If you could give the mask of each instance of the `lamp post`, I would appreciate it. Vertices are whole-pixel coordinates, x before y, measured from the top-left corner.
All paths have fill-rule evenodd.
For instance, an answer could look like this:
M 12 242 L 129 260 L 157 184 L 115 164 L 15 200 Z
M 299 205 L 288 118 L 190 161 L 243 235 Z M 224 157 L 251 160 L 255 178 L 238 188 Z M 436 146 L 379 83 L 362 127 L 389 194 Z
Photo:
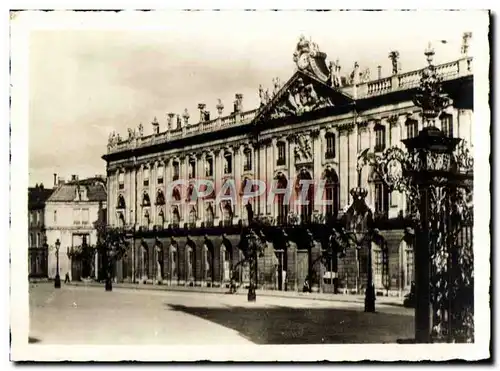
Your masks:
M 59 289 L 61 286 L 61 282 L 59 272 L 59 251 L 61 243 L 59 239 L 57 239 L 55 243 L 55 247 L 56 251 L 55 250 L 56 256 L 56 274 L 54 284 L 54 288 L 55 288 Z

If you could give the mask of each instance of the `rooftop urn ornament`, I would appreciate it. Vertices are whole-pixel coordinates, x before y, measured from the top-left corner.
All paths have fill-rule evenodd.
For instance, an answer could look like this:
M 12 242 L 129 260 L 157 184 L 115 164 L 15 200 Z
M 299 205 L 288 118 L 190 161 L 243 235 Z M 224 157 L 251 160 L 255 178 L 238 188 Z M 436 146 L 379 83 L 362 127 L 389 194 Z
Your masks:
M 159 134 L 159 124 L 157 119 L 156 116 L 155 116 L 152 122 L 153 132 L 153 134 Z M 141 127 L 142 129 L 142 125 L 141 123 Z M 142 132 L 141 135 L 142 137 Z
M 224 109 L 224 105 L 221 100 L 222 99 L 218 99 L 218 103 L 217 103 L 216 107 L 219 117 L 223 115 L 222 114 Z
M 451 104 L 451 100 L 446 95 L 442 93 L 441 79 L 437 74 L 436 67 L 432 64 L 434 55 L 435 53 L 430 42 L 424 53 L 427 58 L 428 65 L 422 72 L 422 76 L 418 90 L 418 92 L 413 99 L 413 103 L 417 106 L 422 108 L 422 112 L 426 126 L 434 126 L 434 121 L 440 113 L 440 112 Z
M 186 108 L 183 113 L 182 115 L 184 126 L 187 126 L 188 124 L 188 123 L 190 116 L 188 112 L 187 108 Z
M 391 51 L 388 56 L 392 63 L 392 73 L 393 75 L 397 75 L 399 72 L 399 64 L 398 62 L 400 54 L 399 51 Z

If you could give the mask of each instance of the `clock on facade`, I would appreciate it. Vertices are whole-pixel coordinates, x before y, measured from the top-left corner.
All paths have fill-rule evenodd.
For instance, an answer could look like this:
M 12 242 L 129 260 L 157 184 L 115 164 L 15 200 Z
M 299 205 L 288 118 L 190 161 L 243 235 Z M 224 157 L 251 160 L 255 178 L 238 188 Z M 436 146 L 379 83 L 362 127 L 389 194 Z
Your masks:
M 302 54 L 299 58 L 297 62 L 298 67 L 301 69 L 306 69 L 309 64 L 309 55 L 307 54 Z

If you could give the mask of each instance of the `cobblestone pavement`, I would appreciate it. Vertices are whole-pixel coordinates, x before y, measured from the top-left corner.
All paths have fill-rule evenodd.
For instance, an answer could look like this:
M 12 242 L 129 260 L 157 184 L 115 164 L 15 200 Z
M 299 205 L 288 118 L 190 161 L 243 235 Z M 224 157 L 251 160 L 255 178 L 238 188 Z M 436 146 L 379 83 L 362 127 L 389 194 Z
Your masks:
M 49 283 L 30 284 L 30 342 L 44 344 L 116 344 L 120 345 L 141 344 L 171 345 L 272 344 L 366 343 L 382 343 L 411 338 L 413 334 L 413 311 L 405 308 L 379 305 L 376 313 L 364 313 L 362 303 L 309 300 L 301 298 L 258 297 L 256 303 L 248 303 L 244 295 L 232 295 L 140 290 L 114 288 L 112 292 L 105 292 L 103 287 L 83 287 L 63 285 L 58 291 Z

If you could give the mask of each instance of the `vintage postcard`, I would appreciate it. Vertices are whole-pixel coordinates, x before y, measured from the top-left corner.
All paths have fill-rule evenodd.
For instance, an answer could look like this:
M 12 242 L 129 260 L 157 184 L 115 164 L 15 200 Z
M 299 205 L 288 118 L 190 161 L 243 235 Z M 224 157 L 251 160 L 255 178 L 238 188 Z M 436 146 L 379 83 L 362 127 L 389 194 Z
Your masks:
M 401 11 L 207 10 L 109 11 L 11 11 L 11 276 L 11 356 L 13 361 L 319 361 L 487 359 L 490 355 L 490 202 L 489 13 L 485 11 Z

